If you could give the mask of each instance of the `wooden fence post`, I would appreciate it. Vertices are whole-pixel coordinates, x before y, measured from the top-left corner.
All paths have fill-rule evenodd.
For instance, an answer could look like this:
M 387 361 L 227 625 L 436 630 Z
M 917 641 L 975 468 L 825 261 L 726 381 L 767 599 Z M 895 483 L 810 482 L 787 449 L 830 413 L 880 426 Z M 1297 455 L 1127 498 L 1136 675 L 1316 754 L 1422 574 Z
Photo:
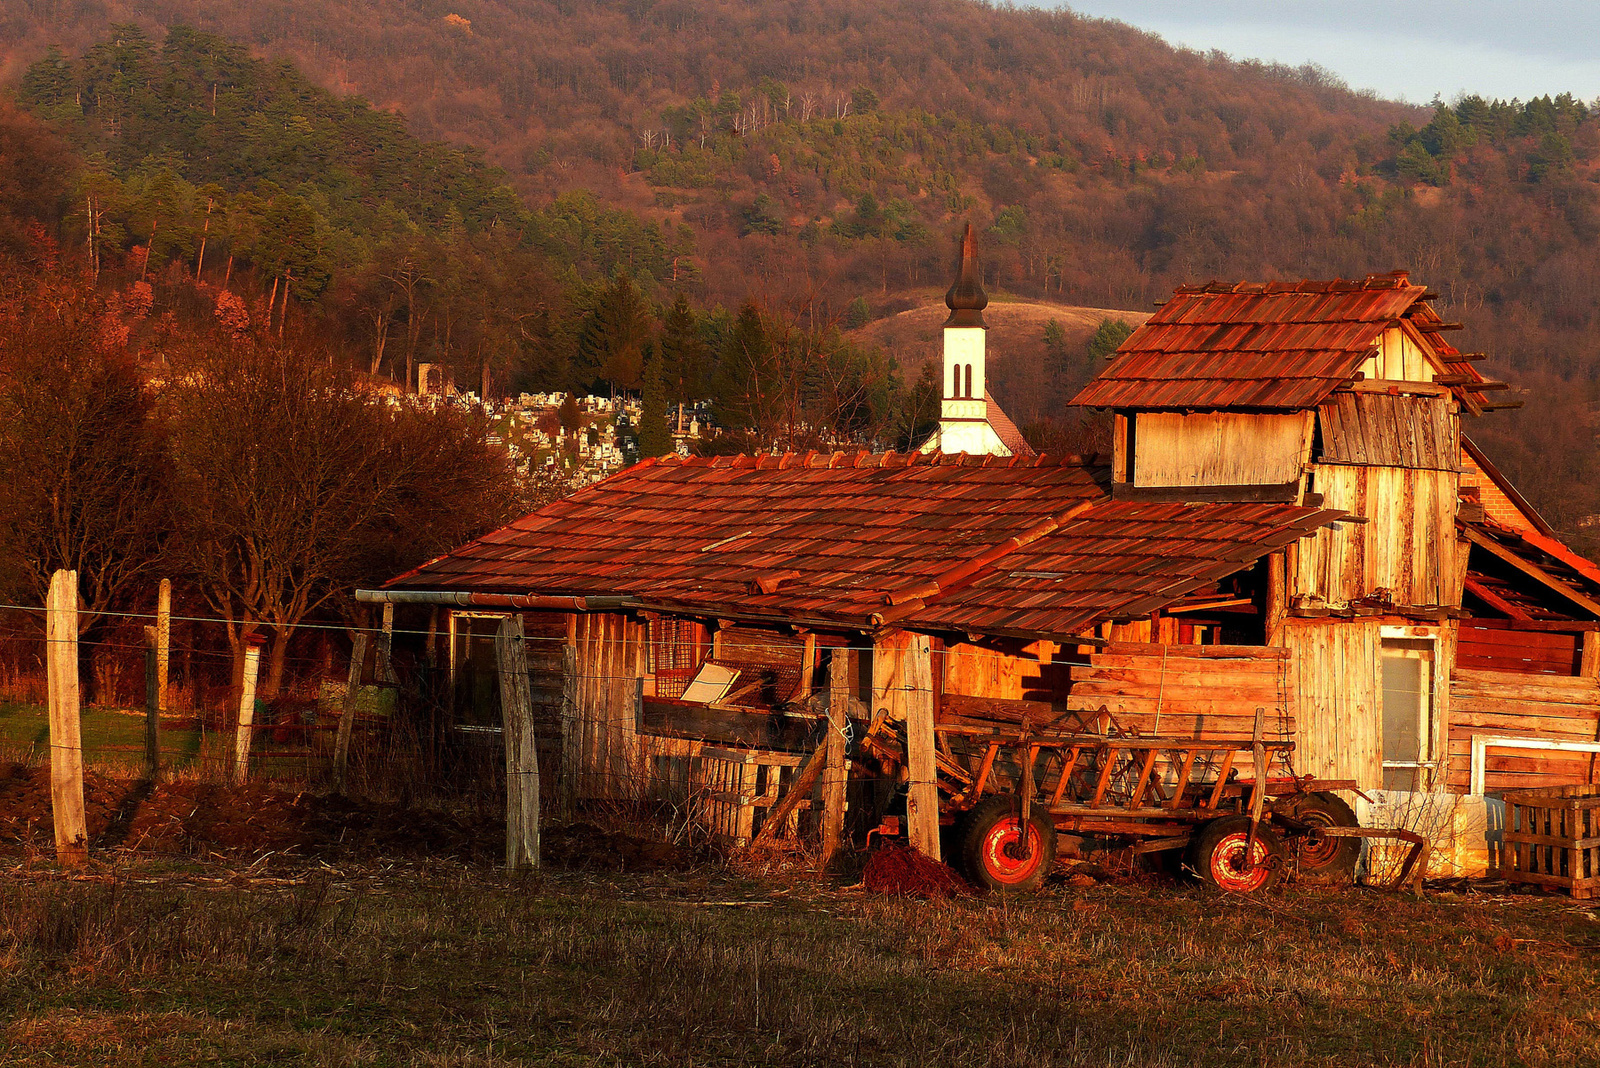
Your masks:
M 829 653 L 828 678 L 828 708 L 826 761 L 822 774 L 822 866 L 826 868 L 840 847 L 845 810 L 847 781 L 845 732 L 848 722 L 849 683 L 848 672 L 849 653 L 846 649 L 834 648 Z
M 935 736 L 931 643 L 927 634 L 893 633 L 875 639 L 873 665 L 875 708 L 886 709 L 890 719 L 903 722 L 906 736 L 906 769 L 908 777 L 907 817 L 910 845 L 936 861 L 941 859 Z
M 161 684 L 159 673 L 159 626 L 146 626 L 144 630 L 146 642 L 145 659 L 145 759 L 148 776 L 154 781 L 159 771 L 159 743 L 158 736 Z
M 506 869 L 515 871 L 539 867 L 539 774 L 532 720 L 531 698 L 522 617 L 514 614 L 504 618 L 495 637 L 500 688 L 506 767 L 507 809 L 506 822 Z
M 260 662 L 260 654 L 264 639 L 252 634 L 247 641 L 236 733 L 235 782 L 243 784 L 248 778 L 250 750 L 253 738 L 253 726 L 256 686 Z
M 360 686 L 368 642 L 368 635 L 363 632 L 354 636 L 351 659 L 347 679 L 347 687 L 342 706 L 341 715 L 336 738 L 334 761 L 335 791 L 341 795 L 346 791 L 348 754 L 356 710 L 356 700 Z
M 87 836 L 84 804 L 79 689 L 77 597 L 77 572 L 58 569 L 52 576 L 48 594 L 46 620 L 46 653 L 53 824 L 58 863 L 77 867 L 87 862 Z
M 157 619 L 155 629 L 155 644 L 156 712 L 165 712 L 169 709 L 168 699 L 170 668 L 170 642 L 172 585 L 170 579 L 162 578 L 159 583 L 158 594 Z
M 380 684 L 390 684 L 396 681 L 393 671 L 391 658 L 394 617 L 394 603 L 385 601 L 382 608 L 382 631 L 380 636 L 378 649 L 377 680 Z
M 562 647 L 561 760 L 559 787 L 563 819 L 573 819 L 576 813 L 577 780 L 580 763 L 580 736 L 577 730 L 578 708 L 578 675 L 576 650 L 570 642 Z

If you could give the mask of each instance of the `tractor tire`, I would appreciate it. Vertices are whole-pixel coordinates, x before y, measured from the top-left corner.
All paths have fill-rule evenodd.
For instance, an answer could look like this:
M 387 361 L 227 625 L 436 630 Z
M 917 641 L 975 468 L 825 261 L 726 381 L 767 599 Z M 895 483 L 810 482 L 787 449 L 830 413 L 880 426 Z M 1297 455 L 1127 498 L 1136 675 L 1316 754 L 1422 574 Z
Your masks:
M 1295 862 L 1299 881 L 1313 883 L 1338 883 L 1352 880 L 1361 854 L 1361 840 L 1356 838 L 1321 836 L 1314 831 L 1310 834 L 1295 836 L 1289 843 L 1290 853 Z M 1334 793 L 1318 792 L 1301 796 L 1280 811 L 1296 820 L 1317 827 L 1358 827 L 1357 817 L 1349 805 Z
M 960 838 L 960 858 L 967 873 L 975 884 L 989 890 L 1031 891 L 1037 889 L 1053 868 L 1056 860 L 1056 830 L 1048 814 L 1036 811 L 1030 814 L 1024 840 L 1014 797 L 999 796 L 986 799 L 969 811 L 963 820 Z M 1026 855 L 1021 854 L 1024 841 L 1028 848 Z
M 1277 884 L 1283 873 L 1284 846 L 1279 836 L 1265 820 L 1257 828 L 1251 866 L 1244 863 L 1251 830 L 1251 819 L 1243 815 L 1231 815 L 1212 820 L 1200 827 L 1191 840 L 1186 853 L 1186 866 L 1200 880 L 1227 891 L 1249 894 L 1269 889 Z

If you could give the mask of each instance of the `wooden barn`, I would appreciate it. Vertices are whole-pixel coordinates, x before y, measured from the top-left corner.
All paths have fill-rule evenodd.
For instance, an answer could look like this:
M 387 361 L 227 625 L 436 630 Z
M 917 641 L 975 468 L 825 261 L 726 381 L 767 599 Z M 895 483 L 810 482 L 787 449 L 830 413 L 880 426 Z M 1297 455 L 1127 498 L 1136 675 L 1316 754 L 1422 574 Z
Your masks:
M 1363 822 L 1419 829 L 1436 840 L 1435 869 L 1473 871 L 1493 862 L 1498 818 L 1485 797 L 1521 786 L 1591 781 L 1600 715 L 1600 570 L 1567 549 L 1461 432 L 1461 417 L 1492 411 L 1499 388 L 1448 342 L 1426 291 L 1399 272 L 1365 280 L 1183 288 L 1131 337 L 1076 401 L 1115 413 L 1113 457 L 822 454 L 646 461 L 360 596 L 441 613 L 461 720 L 493 727 L 492 637 L 503 616 L 519 614 L 531 639 L 537 734 L 563 791 L 580 799 L 657 797 L 696 806 L 711 827 L 737 841 L 811 822 L 829 851 L 902 811 L 918 848 L 940 854 L 940 783 L 982 787 L 990 768 L 947 744 L 961 732 L 1063 722 L 1108 736 L 1192 737 L 1219 746 L 1270 736 L 1295 742 L 1286 774 L 1356 784 Z M 901 757 L 892 775 L 861 740 L 891 725 Z M 1146 763 L 1137 788 L 1181 771 Z
M 1458 325 L 1441 321 L 1425 288 L 1399 272 L 1355 281 L 1220 285 L 1182 289 L 1131 337 L 1075 402 L 1115 412 L 1114 499 L 1317 502 L 1351 518 L 1271 556 L 1254 581 L 1263 608 L 1261 641 L 1288 649 L 1295 678 L 1297 768 L 1322 776 L 1353 779 L 1372 799 L 1366 820 L 1408 824 L 1448 844 L 1438 861 L 1474 871 L 1490 860 L 1498 818 L 1477 799 L 1520 787 L 1592 782 L 1600 721 L 1600 651 L 1594 642 L 1600 614 L 1600 570 L 1565 547 L 1462 431 L 1462 419 L 1495 410 L 1502 383 L 1487 381 L 1475 368 L 1482 354 L 1462 353 L 1444 339 Z

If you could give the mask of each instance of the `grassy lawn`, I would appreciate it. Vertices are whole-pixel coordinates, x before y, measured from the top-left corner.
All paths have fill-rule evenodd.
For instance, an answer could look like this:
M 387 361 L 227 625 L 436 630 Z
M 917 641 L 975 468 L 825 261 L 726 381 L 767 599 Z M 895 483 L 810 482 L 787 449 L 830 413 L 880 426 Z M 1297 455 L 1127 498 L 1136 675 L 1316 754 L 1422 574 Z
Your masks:
M 81 735 L 86 761 L 92 764 L 138 766 L 143 760 L 145 723 L 144 714 L 89 706 L 81 712 Z M 48 713 L 44 706 L 0 701 L 0 746 L 12 758 L 27 760 L 30 748 L 38 758 L 48 754 Z M 199 755 L 202 736 L 198 728 L 190 726 L 175 728 L 164 726 L 158 735 L 164 763 L 175 769 L 187 766 Z
M 143 767 L 145 719 L 144 712 L 92 707 L 81 711 L 81 737 L 87 766 L 111 773 L 125 772 Z M 198 772 L 203 764 L 220 766 L 231 758 L 233 739 L 231 732 L 202 731 L 191 717 L 164 721 L 158 733 L 162 764 L 167 773 Z M 48 758 L 48 712 L 42 705 L 0 701 L 0 759 L 31 763 Z M 258 773 L 281 772 L 290 776 L 303 772 L 307 765 L 306 748 L 309 742 L 303 735 L 284 743 L 275 742 L 269 732 L 259 731 L 253 741 L 253 766 Z M 320 765 L 314 756 L 309 763 Z
M 73 884 L 12 871 L 0 889 L 0 1063 L 315 1065 L 1357 1065 L 1567 1065 L 1600 1063 L 1600 924 L 1585 905 L 1554 897 L 1436 894 L 1423 899 L 1352 890 L 1293 890 L 1256 902 L 1173 886 L 1059 887 L 1038 897 L 933 903 L 877 899 L 827 886 L 758 884 L 719 874 L 620 876 L 556 873 L 524 880 L 434 861 L 364 869 L 253 869 L 253 886 L 221 870 L 154 868 L 148 862 Z

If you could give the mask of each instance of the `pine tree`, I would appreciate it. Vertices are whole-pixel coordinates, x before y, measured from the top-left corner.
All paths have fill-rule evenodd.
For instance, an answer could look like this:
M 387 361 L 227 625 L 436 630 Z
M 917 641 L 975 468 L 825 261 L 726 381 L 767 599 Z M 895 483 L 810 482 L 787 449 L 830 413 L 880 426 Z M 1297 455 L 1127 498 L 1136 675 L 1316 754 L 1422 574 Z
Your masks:
M 628 275 L 620 274 L 600 291 L 594 305 L 584 319 L 578 337 L 579 371 L 586 382 L 605 381 L 615 388 L 626 390 L 639 388 L 642 370 L 643 349 L 652 334 L 653 320 L 644 298 Z
M 709 381 L 708 352 L 701 336 L 700 325 L 685 295 L 679 293 L 664 318 L 660 340 L 661 372 L 666 399 L 673 403 L 689 403 L 704 398 Z
M 666 417 L 666 394 L 663 378 L 663 359 L 653 346 L 647 353 L 644 362 L 641 411 L 637 435 L 640 458 L 666 455 L 674 449 Z

